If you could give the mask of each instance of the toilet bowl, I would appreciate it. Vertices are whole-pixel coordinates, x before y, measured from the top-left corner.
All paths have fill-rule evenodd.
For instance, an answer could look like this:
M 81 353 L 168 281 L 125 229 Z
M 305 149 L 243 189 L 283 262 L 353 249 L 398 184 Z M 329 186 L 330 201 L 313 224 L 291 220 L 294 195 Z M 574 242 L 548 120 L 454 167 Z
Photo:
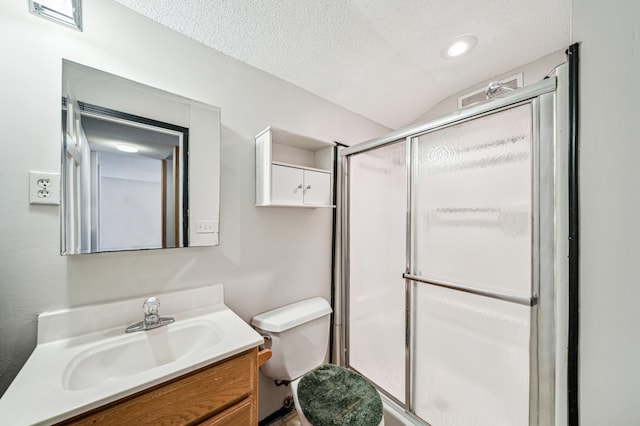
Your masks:
M 265 346 L 272 350 L 272 356 L 261 368 L 262 373 L 278 382 L 289 382 L 291 387 L 296 410 L 303 425 L 312 425 L 304 411 L 313 417 L 335 414 L 335 410 L 323 410 L 324 401 L 332 401 L 337 405 L 345 403 L 351 396 L 356 403 L 348 403 L 350 412 L 343 418 L 347 419 L 365 415 L 369 426 L 383 425 L 382 404 L 375 401 L 381 398 L 373 386 L 364 378 L 344 368 L 324 363 L 328 345 L 331 307 L 325 299 L 317 297 L 290 304 L 255 316 L 251 322 L 254 328 L 265 337 Z M 318 397 L 313 396 L 313 386 L 321 386 L 329 383 L 328 389 L 337 389 L 332 397 L 330 391 L 320 392 Z M 351 392 L 366 392 L 367 398 L 355 397 Z M 304 399 L 299 394 L 303 378 Z M 358 424 L 348 422 L 343 424 Z M 382 419 L 377 423 L 378 418 Z

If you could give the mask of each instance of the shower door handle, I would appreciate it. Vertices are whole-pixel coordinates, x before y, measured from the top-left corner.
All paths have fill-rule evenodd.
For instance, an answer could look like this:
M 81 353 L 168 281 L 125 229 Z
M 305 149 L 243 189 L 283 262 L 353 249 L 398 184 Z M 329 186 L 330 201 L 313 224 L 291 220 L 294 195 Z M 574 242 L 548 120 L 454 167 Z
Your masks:
M 403 273 L 403 278 L 409 280 L 423 283 L 435 286 L 468 293 L 500 300 L 519 304 L 527 306 L 532 306 L 536 305 L 538 301 L 538 297 L 536 293 L 533 293 L 531 297 L 523 297 L 485 290 L 475 287 L 451 283 L 443 281 L 430 279 L 407 273 Z

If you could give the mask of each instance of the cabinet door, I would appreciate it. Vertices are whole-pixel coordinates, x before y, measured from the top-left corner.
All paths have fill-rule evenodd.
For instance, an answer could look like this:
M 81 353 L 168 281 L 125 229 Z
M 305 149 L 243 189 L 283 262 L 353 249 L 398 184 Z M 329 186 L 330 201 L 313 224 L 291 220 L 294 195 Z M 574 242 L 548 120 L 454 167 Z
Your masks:
M 317 205 L 326 206 L 331 205 L 331 174 L 329 173 L 306 170 L 304 172 L 304 204 L 309 205 Z
M 300 169 L 289 167 L 276 165 L 272 165 L 271 201 L 275 204 L 295 205 L 299 205 L 303 204 L 303 171 Z

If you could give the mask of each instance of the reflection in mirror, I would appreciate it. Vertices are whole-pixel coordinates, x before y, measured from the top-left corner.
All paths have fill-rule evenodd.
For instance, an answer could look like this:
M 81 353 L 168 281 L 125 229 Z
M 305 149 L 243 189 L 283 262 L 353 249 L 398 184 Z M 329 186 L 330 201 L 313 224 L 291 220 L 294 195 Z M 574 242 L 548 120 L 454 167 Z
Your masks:
M 89 207 L 90 227 L 85 232 L 90 233 L 90 252 L 122 250 L 134 247 L 142 249 L 184 247 L 188 246 L 188 234 L 183 227 L 187 224 L 188 212 L 184 209 L 188 204 L 188 161 L 188 130 L 189 129 L 79 102 L 80 124 L 89 147 L 90 203 Z M 63 99 L 63 133 L 66 134 L 66 99 Z M 63 167 L 67 169 L 66 161 L 73 161 L 71 155 L 63 157 Z
M 217 245 L 219 178 L 219 110 L 211 107 L 65 60 L 63 65 L 61 250 L 62 254 L 77 254 L 109 251 Z M 194 168 L 197 177 L 207 182 L 207 191 L 188 183 Z M 201 153 L 215 153 L 215 158 L 207 157 L 190 160 L 190 147 Z

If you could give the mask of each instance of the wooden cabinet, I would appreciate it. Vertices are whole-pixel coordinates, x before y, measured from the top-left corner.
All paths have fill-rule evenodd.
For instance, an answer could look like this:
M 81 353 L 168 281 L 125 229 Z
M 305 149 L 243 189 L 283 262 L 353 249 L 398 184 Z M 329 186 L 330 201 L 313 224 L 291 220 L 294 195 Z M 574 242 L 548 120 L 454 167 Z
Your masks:
M 256 136 L 256 206 L 313 207 L 332 207 L 334 144 L 298 135 L 279 129 L 269 127 Z
M 118 426 L 127 424 L 138 425 L 186 425 L 201 424 L 210 426 L 233 425 L 257 425 L 257 393 L 258 349 L 253 348 L 238 355 L 188 374 L 81 415 L 59 424 L 70 425 L 111 425 Z

